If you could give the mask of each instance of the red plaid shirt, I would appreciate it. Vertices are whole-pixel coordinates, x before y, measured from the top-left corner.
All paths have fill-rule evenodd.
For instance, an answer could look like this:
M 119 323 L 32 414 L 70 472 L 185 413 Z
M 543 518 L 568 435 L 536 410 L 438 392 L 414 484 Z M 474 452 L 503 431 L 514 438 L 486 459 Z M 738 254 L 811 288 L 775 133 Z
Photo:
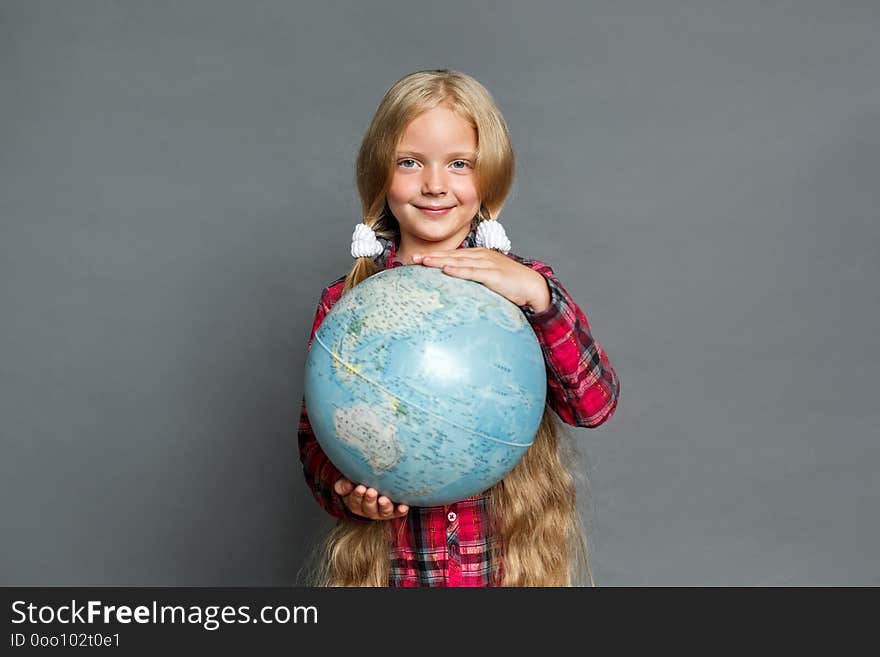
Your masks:
M 488 520 L 485 495 L 478 495 L 450 505 L 410 508 L 406 516 L 389 520 L 370 520 L 352 513 L 333 489 L 333 484 L 342 475 L 323 452 L 313 433 L 303 397 L 298 436 L 300 454 L 306 481 L 318 503 L 333 517 L 365 522 L 391 522 L 395 539 L 392 545 L 390 587 L 445 586 L 475 587 L 494 586 L 500 581 L 502 565 L 490 563 L 489 549 L 496 538 L 487 531 Z M 586 316 L 559 282 L 547 264 L 508 253 L 508 257 L 542 274 L 547 281 L 551 296 L 550 306 L 541 313 L 534 313 L 530 306 L 520 306 L 535 332 L 544 354 L 548 377 L 547 403 L 567 425 L 596 428 L 613 415 L 619 399 L 619 381 L 604 351 L 592 337 Z M 322 290 L 308 345 L 310 349 L 315 334 L 323 319 L 340 297 L 345 279 L 344 275 Z M 396 259 L 396 245 L 389 239 L 382 254 L 374 259 L 380 268 L 403 266 Z M 471 232 L 458 248 L 475 247 L 475 231 Z

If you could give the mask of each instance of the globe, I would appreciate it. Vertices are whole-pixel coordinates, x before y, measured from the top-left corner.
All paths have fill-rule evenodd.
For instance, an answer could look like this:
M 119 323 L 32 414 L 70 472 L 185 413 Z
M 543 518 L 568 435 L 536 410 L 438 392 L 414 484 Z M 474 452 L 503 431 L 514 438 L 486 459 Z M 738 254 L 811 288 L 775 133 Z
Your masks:
M 305 367 L 304 395 L 308 414 L 316 439 L 333 464 L 352 482 L 372 487 L 395 502 L 416 506 L 446 505 L 484 492 L 513 469 L 534 439 L 544 411 L 547 383 L 543 352 L 527 319 L 517 306 L 480 283 L 451 276 L 439 269 L 420 265 L 392 267 L 372 275 L 343 295 L 326 315 L 314 336 Z

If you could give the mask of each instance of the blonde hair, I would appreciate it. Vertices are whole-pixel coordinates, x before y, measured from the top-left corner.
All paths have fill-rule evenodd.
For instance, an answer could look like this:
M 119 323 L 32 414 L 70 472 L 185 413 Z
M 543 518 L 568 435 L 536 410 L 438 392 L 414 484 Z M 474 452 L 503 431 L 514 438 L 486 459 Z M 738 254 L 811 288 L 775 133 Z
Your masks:
M 490 557 L 497 573 L 497 586 L 561 586 L 594 585 L 588 559 L 585 534 L 577 508 L 575 482 L 569 468 L 575 462 L 576 450 L 560 439 L 566 437 L 553 410 L 547 405 L 533 444 L 512 471 L 486 492 L 492 537 Z M 425 111 L 441 105 L 449 107 L 476 129 L 478 145 L 475 161 L 476 184 L 482 204 L 472 223 L 472 227 L 499 214 L 513 181 L 514 154 L 507 126 L 490 93 L 477 81 L 464 73 L 442 69 L 413 72 L 397 81 L 385 94 L 364 136 L 356 161 L 356 184 L 361 199 L 365 225 L 371 226 L 380 238 L 400 240 L 400 228 L 385 200 L 393 174 L 397 147 L 409 123 Z M 340 518 L 313 553 L 308 584 L 320 586 L 389 586 L 392 522 L 380 520 L 365 523 Z M 379 270 L 372 257 L 358 258 L 344 283 L 343 294 Z

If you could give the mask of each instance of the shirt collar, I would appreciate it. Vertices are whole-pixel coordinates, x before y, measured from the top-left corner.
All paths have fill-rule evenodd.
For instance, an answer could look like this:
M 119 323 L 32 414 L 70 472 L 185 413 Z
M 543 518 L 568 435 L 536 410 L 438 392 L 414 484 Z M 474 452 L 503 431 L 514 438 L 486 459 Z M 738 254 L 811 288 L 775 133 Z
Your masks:
M 402 266 L 404 263 L 394 262 L 397 251 L 396 239 L 389 240 L 380 240 L 385 242 L 383 253 L 375 259 L 377 264 L 384 263 L 384 269 Z M 476 230 L 472 229 L 457 248 L 474 248 L 476 245 Z

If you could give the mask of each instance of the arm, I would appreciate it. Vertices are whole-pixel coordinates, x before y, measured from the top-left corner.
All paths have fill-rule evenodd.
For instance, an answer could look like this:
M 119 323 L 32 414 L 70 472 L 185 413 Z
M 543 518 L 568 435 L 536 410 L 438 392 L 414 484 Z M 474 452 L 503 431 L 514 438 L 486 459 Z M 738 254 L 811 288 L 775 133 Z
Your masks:
M 521 262 L 544 276 L 549 293 L 549 305 L 540 312 L 535 312 L 531 306 L 520 306 L 534 330 L 544 353 L 548 378 L 548 403 L 564 422 L 572 426 L 596 428 L 611 417 L 616 409 L 620 392 L 619 380 L 604 351 L 592 337 L 587 318 L 555 276 L 551 267 L 538 261 L 524 260 Z
M 341 497 L 333 488 L 335 482 L 343 476 L 323 451 L 314 434 L 308 416 L 304 396 L 303 398 L 298 433 L 299 452 L 305 479 L 308 486 L 319 505 L 332 516 L 336 518 L 343 518 L 365 522 L 372 522 L 368 519 L 351 512 Z M 330 288 L 325 288 L 319 302 L 308 345 L 310 351 L 316 331 L 336 300 L 330 293 Z

